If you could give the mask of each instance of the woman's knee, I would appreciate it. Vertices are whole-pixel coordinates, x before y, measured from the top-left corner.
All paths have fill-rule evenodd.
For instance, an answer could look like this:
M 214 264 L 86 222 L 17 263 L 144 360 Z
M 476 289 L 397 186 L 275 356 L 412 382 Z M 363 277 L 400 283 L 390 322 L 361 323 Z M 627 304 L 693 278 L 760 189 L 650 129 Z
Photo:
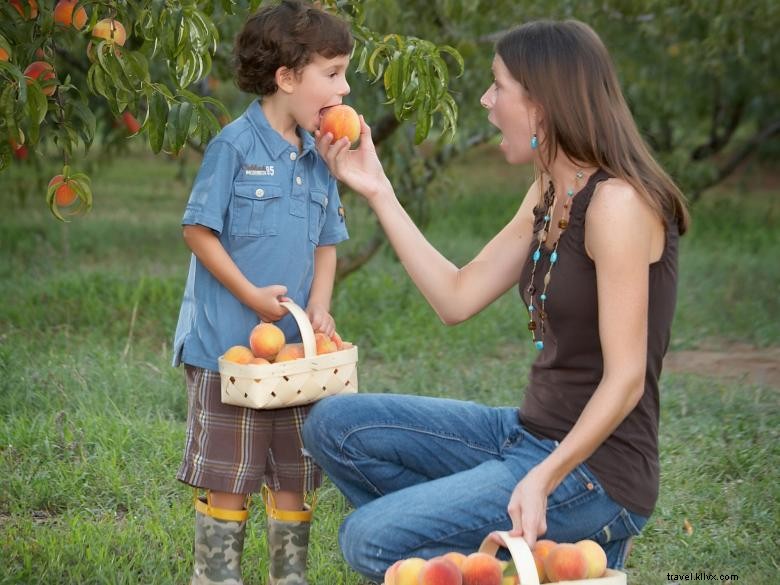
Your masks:
M 387 533 L 382 527 L 377 525 L 376 520 L 372 515 L 360 513 L 365 508 L 359 508 L 351 513 L 341 525 L 338 536 L 340 548 L 345 561 L 356 571 L 369 577 L 381 580 L 385 570 L 393 561 L 391 546 L 385 546 L 382 540 L 383 534 Z
M 338 427 L 343 419 L 343 410 L 337 396 L 317 401 L 307 415 L 302 431 L 302 435 L 305 448 L 310 452 L 322 455 L 324 447 L 340 433 Z

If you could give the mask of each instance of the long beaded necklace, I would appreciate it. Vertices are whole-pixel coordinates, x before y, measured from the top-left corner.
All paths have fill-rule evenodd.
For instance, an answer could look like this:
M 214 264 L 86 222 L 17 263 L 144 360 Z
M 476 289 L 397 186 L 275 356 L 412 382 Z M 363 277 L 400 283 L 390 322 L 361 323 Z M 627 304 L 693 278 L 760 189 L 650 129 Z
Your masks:
M 529 316 L 528 329 L 531 333 L 532 341 L 537 350 L 541 351 L 544 347 L 544 336 L 546 319 L 545 304 L 548 297 L 548 290 L 551 278 L 551 273 L 558 260 L 558 245 L 563 234 L 569 224 L 570 208 L 575 194 L 579 192 L 584 173 L 581 169 L 576 172 L 574 186 L 567 189 L 561 219 L 557 222 L 560 229 L 558 237 L 550 253 L 550 260 L 549 267 L 543 279 L 543 288 L 538 297 L 538 306 L 534 301 L 537 290 L 534 284 L 535 272 L 549 234 L 556 201 L 555 188 L 552 181 L 549 182 L 548 188 L 543 197 L 543 203 L 546 208 L 544 214 L 544 223 L 537 236 L 537 247 L 531 256 L 532 266 L 529 285 L 526 289 L 529 295 L 529 301 L 527 307 Z

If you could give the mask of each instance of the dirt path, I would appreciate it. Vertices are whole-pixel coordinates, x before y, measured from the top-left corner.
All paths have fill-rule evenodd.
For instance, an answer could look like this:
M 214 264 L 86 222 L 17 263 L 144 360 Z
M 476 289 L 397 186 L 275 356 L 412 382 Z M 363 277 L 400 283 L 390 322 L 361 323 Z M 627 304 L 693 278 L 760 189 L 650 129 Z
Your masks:
M 758 384 L 771 386 L 780 389 L 780 347 L 773 347 L 761 349 L 745 345 L 735 345 L 723 350 L 688 350 L 668 353 L 664 361 L 664 370 L 669 372 L 690 373 L 718 379 L 725 379 L 743 381 L 749 384 Z

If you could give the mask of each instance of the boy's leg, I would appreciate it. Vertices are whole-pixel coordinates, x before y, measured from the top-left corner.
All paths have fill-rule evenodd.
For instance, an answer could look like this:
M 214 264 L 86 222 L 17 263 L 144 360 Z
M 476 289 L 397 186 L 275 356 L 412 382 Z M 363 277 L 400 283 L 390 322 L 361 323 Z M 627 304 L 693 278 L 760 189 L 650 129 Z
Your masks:
M 267 524 L 267 538 L 269 557 L 269 585 L 307 585 L 306 575 L 309 538 L 313 509 L 305 503 L 305 494 L 313 492 L 321 484 L 321 473 L 310 457 L 304 453 L 301 435 L 304 420 L 311 406 L 280 409 L 273 411 L 273 432 L 266 468 L 266 488 L 263 495 L 266 506 Z
M 221 404 L 220 374 L 205 369 L 185 366 L 188 396 L 187 436 L 184 457 L 176 478 L 188 484 L 207 490 L 206 498 L 196 498 L 195 531 L 193 584 L 229 583 L 234 585 L 242 583 L 240 567 L 247 516 L 246 494 L 259 491 L 261 484 L 270 435 L 264 427 L 269 424 L 257 411 Z

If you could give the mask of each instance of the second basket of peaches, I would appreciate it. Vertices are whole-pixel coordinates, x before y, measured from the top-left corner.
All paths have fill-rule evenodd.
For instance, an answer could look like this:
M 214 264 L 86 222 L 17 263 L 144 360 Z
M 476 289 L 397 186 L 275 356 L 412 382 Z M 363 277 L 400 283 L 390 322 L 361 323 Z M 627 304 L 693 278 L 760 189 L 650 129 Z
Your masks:
M 384 585 L 530 585 L 518 577 L 519 567 L 514 566 L 512 561 L 502 561 L 481 549 L 466 556 L 459 552 L 450 552 L 428 560 L 414 557 L 399 560 L 388 568 L 384 576 Z M 584 540 L 573 544 L 556 542 L 549 540 L 539 540 L 532 553 L 533 564 L 527 568 L 533 572 L 531 579 L 538 577 L 537 583 L 559 583 L 570 582 L 609 585 L 626 582 L 622 575 L 606 568 L 607 558 L 599 544 L 591 540 Z
M 282 330 L 272 323 L 260 323 L 248 332 L 247 345 L 237 345 L 230 348 L 218 359 L 221 382 L 221 397 L 223 403 L 252 408 L 271 409 L 307 404 L 334 394 L 358 392 L 357 373 L 358 349 L 354 344 L 342 340 L 337 332 L 331 338 L 322 333 L 313 331 L 306 313 L 297 305 L 291 302 L 282 302 L 295 319 L 301 332 L 302 343 L 288 343 Z

